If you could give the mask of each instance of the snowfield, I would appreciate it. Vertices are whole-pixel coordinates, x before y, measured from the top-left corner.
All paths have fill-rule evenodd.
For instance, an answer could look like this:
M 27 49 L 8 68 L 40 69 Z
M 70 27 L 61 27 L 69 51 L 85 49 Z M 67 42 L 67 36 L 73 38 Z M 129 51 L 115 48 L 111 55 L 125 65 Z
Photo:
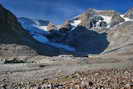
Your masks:
M 125 21 L 133 21 L 133 19 L 132 19 L 125 17 L 123 16 L 125 15 L 120 15 L 121 17 L 125 19 Z
M 75 20 L 70 24 L 73 26 L 77 27 L 81 22 L 81 20 Z
M 51 46 L 53 46 L 57 48 L 61 48 L 66 50 L 69 51 L 75 51 L 75 48 L 71 47 L 70 46 L 59 43 L 49 41 L 46 37 L 39 34 L 33 34 L 33 36 L 32 34 L 33 38 L 42 43 L 47 44 Z
M 107 28 L 110 28 L 110 25 L 112 17 L 110 16 L 99 15 L 104 19 L 103 22 L 104 20 L 107 24 L 108 25 Z

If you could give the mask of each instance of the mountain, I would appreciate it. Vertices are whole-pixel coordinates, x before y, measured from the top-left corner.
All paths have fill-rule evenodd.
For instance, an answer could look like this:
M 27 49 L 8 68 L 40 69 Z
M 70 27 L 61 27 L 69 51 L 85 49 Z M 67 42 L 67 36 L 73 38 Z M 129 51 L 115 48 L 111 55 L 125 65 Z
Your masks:
M 27 18 L 23 19 L 25 18 L 19 18 L 19 21 L 23 27 L 24 27 L 26 31 L 28 31 L 33 38 L 43 44 L 47 44 L 47 45 L 55 47 L 55 48 L 64 49 L 67 51 L 75 51 L 75 49 L 74 48 L 64 44 L 60 43 L 54 42 L 47 38 L 49 35 L 49 38 L 51 34 L 54 34 L 54 36 L 56 32 L 60 34 L 62 33 L 59 33 L 56 29 L 56 25 L 55 27 L 54 25 L 50 23 L 46 25 L 42 26 L 40 26 L 38 20 L 34 20 L 34 21 L 31 19 Z M 49 32 L 52 30 L 56 30 L 54 32 Z M 38 22 L 38 24 L 35 23 Z
M 77 20 L 73 21 L 65 21 L 65 23 L 63 25 L 57 26 L 53 24 L 49 23 L 44 29 L 40 29 L 42 28 L 37 24 L 33 23 L 33 20 L 30 20 L 30 22 L 28 18 L 24 20 L 20 19 L 19 20 L 23 27 L 31 34 L 34 39 L 44 44 L 45 44 L 56 47 L 56 48 L 63 49 L 66 51 L 72 52 L 77 56 L 92 54 L 97 54 L 103 51 L 107 46 L 108 45 L 108 41 L 105 39 L 107 38 L 105 33 L 103 33 L 101 34 L 94 31 L 89 30 L 86 28 L 82 26 L 80 26 L 80 21 Z M 101 46 L 94 45 L 96 41 L 98 43 L 102 45 Z M 84 42 L 86 42 L 85 44 L 81 44 Z M 95 39 L 93 38 L 94 36 L 95 38 Z M 106 44 L 104 45 L 101 44 Z M 29 23 L 26 23 L 27 22 Z
M 119 14 L 121 13 L 112 10 L 106 11 L 108 10 L 101 10 L 89 9 L 88 11 L 82 14 L 75 19 L 77 19 L 81 21 L 80 25 L 85 27 L 91 30 L 93 30 L 99 33 L 106 33 L 106 38 L 107 36 L 106 40 L 108 41 L 108 45 L 107 46 L 104 50 L 104 51 L 99 54 L 111 54 L 110 56 L 110 58 L 112 54 L 119 55 L 117 54 L 122 55 L 122 54 L 128 56 L 133 53 L 131 49 L 133 48 L 132 43 L 133 43 L 132 36 L 133 38 L 132 34 L 133 30 L 132 29 L 133 23 L 133 19 L 131 17 L 133 12 L 132 8 L 131 10 L 130 8 L 128 12 L 124 14 Z M 99 43 L 96 45 L 100 45 Z M 104 44 L 105 43 L 101 44 L 104 45 Z
M 24 30 L 24 29 L 20 24 L 17 19 L 10 11 L 6 9 L 1 5 L 0 6 L 0 57 L 10 57 L 15 56 L 13 57 L 24 56 L 31 56 L 44 55 L 48 55 L 50 56 L 58 54 L 59 50 L 53 47 L 48 46 L 37 41 L 31 36 L 27 30 Z M 34 22 L 29 23 L 31 24 L 31 23 L 33 24 Z M 41 22 L 42 24 L 42 21 Z
M 111 47 L 113 50 L 118 43 L 119 43 L 119 45 L 124 43 L 122 43 L 125 38 L 121 38 L 120 41 L 117 42 L 113 45 L 113 49 L 112 47 L 112 45 L 115 39 L 119 39 L 116 37 L 114 40 L 114 36 L 110 34 L 117 34 L 120 36 L 123 32 L 121 31 L 124 30 L 126 30 L 129 26 L 127 23 L 132 22 L 133 22 L 133 19 L 127 16 L 127 14 L 130 15 L 132 14 L 132 10 L 130 10 L 126 13 L 124 14 L 120 14 L 120 13 L 113 10 L 104 10 L 88 9 L 88 10 L 80 15 L 73 18 L 74 19 L 67 20 L 63 23 L 65 24 L 57 25 L 55 25 L 49 22 L 48 24 L 40 26 L 38 20 L 26 19 L 19 18 L 19 21 L 26 30 L 31 34 L 33 38 L 42 43 L 45 44 L 56 47 L 57 48 L 62 48 L 67 51 L 71 51 L 75 54 L 79 56 L 82 55 L 95 54 L 99 54 L 105 52 L 107 52 L 107 49 L 111 49 L 109 48 Z M 124 26 L 127 27 L 126 29 L 122 28 L 126 23 L 128 25 Z M 129 33 L 124 33 L 127 35 L 129 35 Z M 121 32 L 121 34 L 119 34 L 117 33 Z M 112 29 L 116 29 L 116 30 L 112 30 Z M 119 30 L 117 29 L 121 29 L 123 30 Z
M 42 20 L 32 19 L 24 17 L 18 18 L 9 11 L 0 5 L 0 81 L 1 81 L 0 85 L 0 89 L 20 89 L 23 87 L 29 89 L 29 87 L 41 89 L 46 87 L 46 89 L 52 87 L 50 88 L 56 87 L 63 88 L 65 85 L 69 87 L 69 82 L 71 87 L 73 81 L 73 86 L 78 88 L 81 86 L 77 86 L 78 83 L 82 85 L 81 88 L 88 88 L 85 86 L 93 87 L 98 86 L 96 87 L 100 89 L 106 87 L 106 84 L 110 87 L 110 81 L 113 81 L 111 86 L 111 88 L 113 84 L 114 89 L 119 86 L 130 86 L 128 83 L 132 82 L 131 79 L 132 66 L 133 60 L 133 20 L 132 15 L 133 11 L 131 8 L 127 13 L 121 14 L 113 10 L 103 10 L 89 9 L 83 13 L 71 19 L 67 20 L 62 24 L 56 25 L 47 20 Z M 97 77 L 101 78 L 98 80 L 98 84 L 95 84 Z M 64 81 L 68 81 L 67 84 L 64 84 Z M 90 75 L 90 79 L 85 75 Z M 118 78 L 114 82 L 113 78 Z M 104 82 L 105 84 L 103 84 L 103 80 L 108 80 Z M 106 75 L 104 76 L 100 74 L 102 73 Z M 75 81 L 76 78 L 80 81 Z M 125 75 L 127 80 L 125 82 Z M 117 75 L 122 74 L 119 76 Z M 92 79 L 90 82 L 91 77 Z
M 120 23 L 127 21 L 131 21 L 133 19 L 126 17 L 126 14 L 121 14 L 118 12 L 111 10 L 100 10 L 92 9 L 88 9 L 88 10 L 77 17 L 75 18 L 81 21 L 80 25 L 81 24 L 83 26 L 84 26 L 89 29 L 95 29 L 95 30 L 99 28 L 103 29 L 104 28 L 110 28 L 114 26 L 119 24 Z M 128 12 L 132 13 L 131 12 L 130 9 Z
M 0 38 L 1 48 L 1 55 L 6 55 L 8 54 L 12 56 L 13 55 L 17 56 L 19 55 L 23 56 L 32 55 L 44 55 L 51 56 L 58 55 L 64 53 L 71 53 L 77 56 L 86 56 L 89 54 L 96 54 L 107 53 L 111 52 L 116 49 L 121 45 L 129 45 L 124 41 L 127 37 L 131 36 L 130 39 L 133 35 L 128 34 L 132 32 L 128 31 L 131 28 L 133 20 L 130 16 L 132 15 L 132 10 L 130 10 L 126 13 L 124 14 L 120 14 L 120 13 L 113 10 L 103 10 L 89 9 L 85 12 L 77 16 L 72 19 L 68 20 L 65 21 L 64 24 L 56 25 L 47 20 L 40 20 L 27 18 L 25 17 L 17 18 L 9 11 L 1 6 L 0 8 L 1 12 L 0 19 L 1 26 L 0 24 L 1 32 Z M 127 29 L 127 32 L 128 33 L 124 33 L 126 37 L 121 36 L 124 30 L 125 32 Z M 120 39 L 115 44 L 116 39 Z M 130 43 L 133 41 L 131 39 Z
M 124 17 L 126 17 L 130 19 L 133 19 L 133 8 L 130 9 L 126 12 L 128 13 L 125 13 Z

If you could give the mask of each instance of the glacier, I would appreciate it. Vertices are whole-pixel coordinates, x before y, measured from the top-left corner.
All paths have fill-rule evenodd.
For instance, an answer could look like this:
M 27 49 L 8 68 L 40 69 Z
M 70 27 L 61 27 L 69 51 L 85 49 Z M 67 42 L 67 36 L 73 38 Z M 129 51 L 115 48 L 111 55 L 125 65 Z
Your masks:
M 30 22 L 25 20 L 27 19 L 24 20 L 24 19 L 21 20 L 20 18 L 19 21 L 24 29 L 30 33 L 34 39 L 41 43 L 45 44 L 58 48 L 64 49 L 64 50 L 72 52 L 76 51 L 77 50 L 73 47 L 63 44 L 55 42 L 50 41 L 47 37 L 46 37 L 49 33 L 47 29 L 47 26 L 41 26 L 37 25 L 40 23 L 37 24 L 29 23 Z

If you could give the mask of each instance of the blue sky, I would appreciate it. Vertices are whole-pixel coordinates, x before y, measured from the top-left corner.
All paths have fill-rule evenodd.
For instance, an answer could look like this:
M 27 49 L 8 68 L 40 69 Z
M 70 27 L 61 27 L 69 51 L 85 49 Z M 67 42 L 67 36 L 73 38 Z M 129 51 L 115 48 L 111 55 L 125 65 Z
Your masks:
M 105 9 L 112 9 L 118 11 L 122 13 L 126 11 L 130 8 L 133 8 L 133 0 L 0 0 L 0 3 L 7 8 L 13 12 L 16 16 L 21 17 L 27 17 L 41 19 L 47 19 L 53 22 L 54 23 L 62 23 L 65 21 L 63 20 L 69 19 L 77 15 L 78 15 L 83 12 L 88 8 Z

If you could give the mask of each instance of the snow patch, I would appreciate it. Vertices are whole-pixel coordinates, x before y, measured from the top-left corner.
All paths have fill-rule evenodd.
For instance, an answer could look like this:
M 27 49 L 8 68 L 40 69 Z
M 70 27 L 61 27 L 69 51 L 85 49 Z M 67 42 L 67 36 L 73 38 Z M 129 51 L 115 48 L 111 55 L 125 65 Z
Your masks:
M 35 33 L 45 35 L 49 34 L 49 32 L 47 31 L 48 30 L 43 27 L 39 26 L 36 24 L 28 23 L 28 21 L 26 20 L 19 20 L 19 21 L 24 29 L 32 34 Z
M 40 23 L 36 20 L 32 20 L 38 25 L 40 25 Z
M 39 34 L 34 34 L 32 35 L 34 39 L 35 39 L 41 43 L 45 44 L 56 47 L 56 48 L 60 48 L 64 49 L 68 51 L 73 51 L 71 52 L 75 51 L 75 48 L 74 48 L 70 46 L 59 43 L 52 42 L 47 39 L 49 38 L 46 38 L 46 37 Z
M 81 20 L 75 20 L 70 24 L 74 27 L 70 30 L 74 30 L 81 22 Z
M 70 24 L 73 26 L 77 27 L 81 22 L 81 20 L 75 20 Z
M 110 28 L 110 25 L 112 17 L 111 16 L 99 15 L 104 19 L 103 22 L 104 20 L 107 24 L 107 28 Z
M 48 43 L 49 41 L 46 37 L 39 34 L 32 34 L 32 37 L 38 41 L 42 43 Z
M 39 26 L 37 27 L 45 31 L 48 31 L 47 27 L 49 26 Z
M 103 21 L 101 20 L 99 20 L 96 24 L 96 28 L 99 28 L 99 24 Z
M 133 19 L 127 18 L 129 17 L 124 17 L 124 15 L 120 15 L 121 17 L 125 19 L 125 21 L 133 21 Z
M 34 33 L 46 35 L 50 33 L 47 31 L 43 31 L 45 30 L 41 29 L 36 25 L 30 25 L 22 24 L 22 25 L 26 31 L 30 32 L 32 35 Z
M 104 21 L 108 24 L 112 23 L 111 22 L 112 17 L 110 16 L 109 16 L 99 15 L 104 18 L 103 22 Z

